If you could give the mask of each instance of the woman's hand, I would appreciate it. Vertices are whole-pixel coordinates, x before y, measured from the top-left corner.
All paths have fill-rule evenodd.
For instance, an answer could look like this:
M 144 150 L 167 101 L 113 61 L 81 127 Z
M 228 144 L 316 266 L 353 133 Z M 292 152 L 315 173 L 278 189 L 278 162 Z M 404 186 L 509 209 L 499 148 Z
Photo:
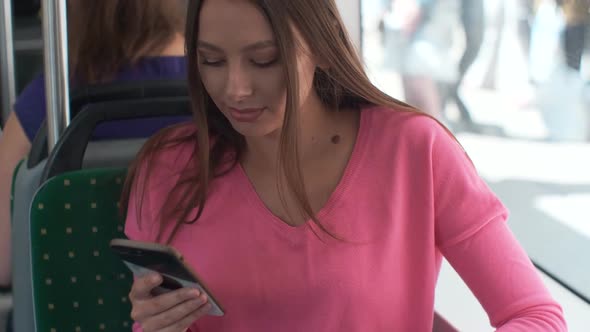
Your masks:
M 162 276 L 158 274 L 149 274 L 147 276 L 136 278 L 128 295 L 132 305 L 131 318 L 141 326 L 144 332 L 182 332 L 187 330 L 191 324 L 208 313 L 211 307 L 205 294 L 202 294 L 198 289 L 186 288 L 179 289 L 155 296 L 152 294 L 152 290 L 162 283 Z

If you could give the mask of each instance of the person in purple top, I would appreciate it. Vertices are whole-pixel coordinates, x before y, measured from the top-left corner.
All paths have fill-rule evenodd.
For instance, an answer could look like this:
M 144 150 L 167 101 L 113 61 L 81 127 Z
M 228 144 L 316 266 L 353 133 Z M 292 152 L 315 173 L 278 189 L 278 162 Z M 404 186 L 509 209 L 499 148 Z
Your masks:
M 29 143 L 32 142 L 46 117 L 46 101 L 44 75 L 40 74 L 28 84 L 17 99 L 13 107 L 13 112 Z M 184 56 L 149 56 L 141 59 L 131 66 L 124 66 L 112 81 L 116 82 L 139 81 L 163 79 L 186 79 L 186 62 Z M 149 119 L 133 120 L 130 127 L 126 121 L 106 124 L 98 127 L 94 134 L 94 139 L 100 139 L 126 137 L 145 137 L 149 136 L 162 127 L 163 122 L 172 124 L 179 120 L 175 117 L 164 119 Z M 85 83 L 72 83 L 72 89 Z
M 186 79 L 186 64 L 184 56 L 184 26 L 187 0 L 112 0 L 92 1 L 70 0 L 68 4 L 68 20 L 70 83 L 71 87 L 112 82 L 133 81 L 142 81 L 156 79 Z M 0 136 L 0 286 L 9 286 L 11 282 L 10 241 L 10 191 L 13 170 L 21 159 L 25 158 L 31 148 L 31 143 L 45 118 L 46 108 L 44 77 L 40 75 L 31 82 L 19 96 Z M 95 139 L 114 137 L 147 137 L 166 124 L 179 121 L 176 117 L 165 121 L 143 120 L 135 122 L 121 122 L 103 126 L 95 132 Z

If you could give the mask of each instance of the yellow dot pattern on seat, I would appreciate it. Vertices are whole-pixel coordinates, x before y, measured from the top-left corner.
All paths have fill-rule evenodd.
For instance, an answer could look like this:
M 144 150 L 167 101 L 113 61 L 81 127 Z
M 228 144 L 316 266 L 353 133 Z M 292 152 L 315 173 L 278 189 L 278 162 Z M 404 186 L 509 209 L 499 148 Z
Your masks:
M 39 190 L 34 199 L 31 211 L 31 225 L 33 290 L 35 307 L 35 322 L 38 331 L 48 332 L 75 331 L 129 331 L 133 322 L 129 321 L 130 305 L 127 296 L 130 290 L 132 279 L 130 272 L 108 246 L 111 239 L 117 237 L 125 237 L 123 233 L 123 220 L 119 217 L 117 203 L 120 197 L 125 173 L 125 169 L 102 169 L 100 170 L 82 170 L 55 177 L 46 182 Z

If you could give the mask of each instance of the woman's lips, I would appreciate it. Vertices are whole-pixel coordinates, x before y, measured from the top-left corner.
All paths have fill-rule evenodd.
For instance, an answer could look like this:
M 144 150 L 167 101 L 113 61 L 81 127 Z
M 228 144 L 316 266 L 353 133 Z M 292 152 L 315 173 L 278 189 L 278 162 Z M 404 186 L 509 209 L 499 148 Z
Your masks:
M 258 119 L 260 115 L 261 115 L 265 108 L 248 108 L 240 109 L 229 107 L 231 117 L 235 120 L 239 122 L 253 122 Z

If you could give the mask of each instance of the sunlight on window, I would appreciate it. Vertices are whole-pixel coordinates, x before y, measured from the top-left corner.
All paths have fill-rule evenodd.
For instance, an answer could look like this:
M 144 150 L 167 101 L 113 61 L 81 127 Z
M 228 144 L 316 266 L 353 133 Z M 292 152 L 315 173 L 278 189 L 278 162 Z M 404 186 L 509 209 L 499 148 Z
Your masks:
M 583 215 L 588 215 L 588 211 L 590 206 L 590 193 L 583 193 L 581 194 L 574 194 L 552 195 L 538 197 L 535 201 L 536 208 L 571 228 L 575 231 L 585 236 L 590 240 L 590 222 L 579 217 Z
M 590 262 L 582 255 L 572 255 L 573 252 L 590 252 L 590 221 L 588 217 L 590 202 L 590 36 L 588 29 L 590 2 L 584 1 L 521 0 L 515 1 L 491 0 L 362 0 L 363 56 L 369 76 L 378 87 L 392 96 L 403 100 L 436 117 L 452 130 L 474 162 L 480 174 L 511 211 L 509 225 L 532 259 L 569 286 L 590 298 Z

